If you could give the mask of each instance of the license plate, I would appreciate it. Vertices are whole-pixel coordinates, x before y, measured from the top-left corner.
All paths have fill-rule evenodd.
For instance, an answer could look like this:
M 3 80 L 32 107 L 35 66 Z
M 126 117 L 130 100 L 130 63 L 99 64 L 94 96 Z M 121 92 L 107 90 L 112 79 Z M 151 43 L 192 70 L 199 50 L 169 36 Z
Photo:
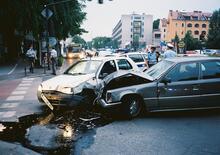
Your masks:
M 52 110 L 54 109 L 52 105 L 48 100 L 42 93 L 41 96 L 42 99 L 48 107 Z

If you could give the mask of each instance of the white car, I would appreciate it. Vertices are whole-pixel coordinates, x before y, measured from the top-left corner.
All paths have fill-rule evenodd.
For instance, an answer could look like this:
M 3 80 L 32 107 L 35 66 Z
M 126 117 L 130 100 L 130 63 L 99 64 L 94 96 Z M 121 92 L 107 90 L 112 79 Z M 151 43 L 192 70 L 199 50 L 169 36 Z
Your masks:
M 131 59 L 124 57 L 96 57 L 88 59 L 83 59 L 74 64 L 65 71 L 64 74 L 55 77 L 43 82 L 39 85 L 37 93 L 38 99 L 41 103 L 46 104 L 52 111 L 55 106 L 75 106 L 79 105 L 83 103 L 88 103 L 92 104 L 97 95 L 98 95 L 96 91 L 100 85 L 103 78 L 112 73 L 119 70 L 128 70 L 139 71 L 139 69 L 136 65 Z
M 142 70 L 148 66 L 147 64 L 147 60 L 148 56 L 147 53 L 141 52 L 130 52 L 122 55 L 128 57 L 133 60 L 138 67 Z

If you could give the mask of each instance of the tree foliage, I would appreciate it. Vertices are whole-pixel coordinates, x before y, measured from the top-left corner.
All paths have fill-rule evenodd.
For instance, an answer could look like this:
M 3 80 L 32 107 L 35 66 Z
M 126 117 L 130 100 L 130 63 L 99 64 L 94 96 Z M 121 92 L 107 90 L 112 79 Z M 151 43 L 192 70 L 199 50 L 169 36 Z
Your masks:
M 153 29 L 158 29 L 159 27 L 160 19 L 156 19 L 158 20 L 154 20 L 153 23 Z
M 190 31 L 187 31 L 187 33 L 185 35 L 184 39 L 183 39 L 185 43 L 185 46 L 186 50 L 191 50 L 200 49 L 201 48 L 201 44 L 199 40 L 194 38 L 193 37 Z
M 112 39 L 108 37 L 97 37 L 92 39 L 92 44 L 94 48 L 98 49 L 108 47 L 112 46 L 111 45 L 110 43 L 112 42 Z
M 214 11 L 212 16 L 210 20 L 209 32 L 208 37 L 207 44 L 209 48 L 218 49 L 220 49 L 220 9 L 215 11 Z
M 31 32 L 36 40 L 40 38 L 46 27 L 45 22 L 45 18 L 40 14 L 46 4 L 55 4 L 53 5 L 47 5 L 49 9 L 53 12 L 53 16 L 49 19 L 48 23 L 49 33 L 50 35 L 60 39 L 66 38 L 69 34 L 73 36 L 86 31 L 80 27 L 82 23 L 85 18 L 86 14 L 82 9 L 85 7 L 83 0 L 78 1 L 78 0 L 65 1 L 61 0 L 0 0 L 0 22 L 1 20 L 0 29 L 0 34 L 2 34 L 4 39 L 4 43 L 6 47 L 8 47 L 9 52 L 13 50 L 14 54 L 16 49 L 13 49 L 19 40 L 16 40 L 16 36 L 22 39 L 26 36 L 25 35 Z

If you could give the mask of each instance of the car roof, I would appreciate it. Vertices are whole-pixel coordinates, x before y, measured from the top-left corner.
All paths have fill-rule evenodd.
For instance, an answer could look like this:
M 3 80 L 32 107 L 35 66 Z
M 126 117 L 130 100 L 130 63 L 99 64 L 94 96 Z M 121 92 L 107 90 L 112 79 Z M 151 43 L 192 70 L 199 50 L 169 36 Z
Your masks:
M 220 57 L 203 57 L 205 56 L 197 57 L 199 56 L 193 57 L 194 56 L 190 57 L 180 57 L 168 58 L 164 60 L 170 61 L 175 63 L 184 62 L 198 61 L 211 60 L 220 60 Z
M 130 53 L 126 53 L 122 55 L 126 55 L 139 54 L 148 54 L 144 52 L 128 52 Z
M 110 56 L 106 57 L 96 57 L 81 59 L 84 60 L 91 60 L 104 61 L 112 60 L 119 59 L 128 59 L 125 57 L 119 57 L 113 56 Z

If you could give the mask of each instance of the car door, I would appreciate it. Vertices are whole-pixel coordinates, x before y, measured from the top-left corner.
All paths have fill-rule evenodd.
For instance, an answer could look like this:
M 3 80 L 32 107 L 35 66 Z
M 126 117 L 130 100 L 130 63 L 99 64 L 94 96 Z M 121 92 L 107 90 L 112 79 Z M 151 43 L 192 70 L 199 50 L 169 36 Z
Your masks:
M 205 61 L 201 62 L 201 79 L 200 90 L 201 94 L 200 103 L 205 107 L 215 107 L 220 106 L 220 60 L 213 60 L 211 61 Z
M 106 61 L 103 65 L 99 73 L 98 78 L 101 79 L 102 79 L 108 75 L 116 71 L 117 71 L 116 65 L 114 61 L 115 60 L 109 60 L 111 61 Z
M 121 70 L 129 70 L 133 69 L 132 65 L 127 61 L 129 60 L 123 59 L 118 59 L 116 60 L 118 67 L 118 69 Z
M 178 64 L 163 77 L 158 84 L 158 99 L 159 107 L 162 109 L 172 109 L 187 108 L 191 108 L 195 106 L 198 104 L 199 98 L 199 90 L 200 92 L 198 77 L 199 79 L 199 64 L 195 62 L 190 62 L 186 63 L 182 63 Z

